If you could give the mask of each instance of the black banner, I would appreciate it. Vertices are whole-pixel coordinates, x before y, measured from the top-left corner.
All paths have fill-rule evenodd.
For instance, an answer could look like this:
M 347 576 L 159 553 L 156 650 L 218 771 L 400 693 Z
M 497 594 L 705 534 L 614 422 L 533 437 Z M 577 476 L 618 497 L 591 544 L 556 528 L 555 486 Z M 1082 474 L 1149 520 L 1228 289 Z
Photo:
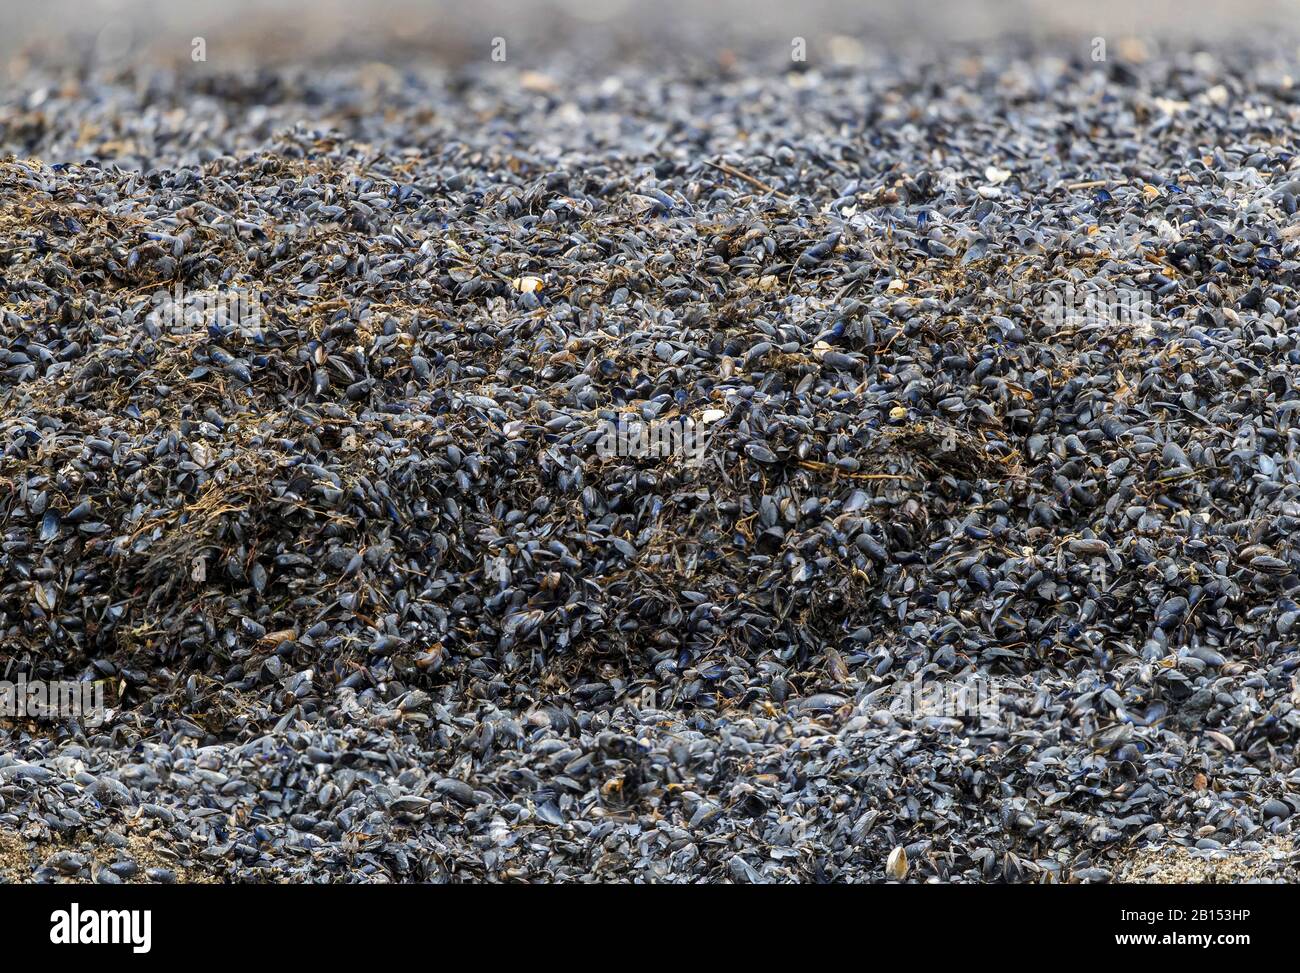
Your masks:
M 1257 946 L 1280 948 L 1290 940 L 1295 893 L 1283 886 L 1030 886 L 972 887 L 892 885 L 812 890 L 624 889 L 551 888 L 368 886 L 0 886 L 6 945 L 23 955 L 30 951 L 54 958 L 103 952 L 129 964 L 183 961 L 250 948 L 257 961 L 321 959 L 330 961 L 425 951 L 429 934 L 454 936 L 458 944 L 545 949 L 580 942 L 583 952 L 653 954 L 634 946 L 652 928 L 657 946 L 672 951 L 674 937 L 698 937 L 711 922 L 726 917 L 725 950 L 762 948 L 827 919 L 820 935 L 840 941 L 843 926 L 807 909 L 839 908 L 842 916 L 861 916 L 861 934 L 884 937 L 898 948 L 923 950 L 926 956 L 985 955 L 988 947 L 1122 953 L 1136 949 L 1172 949 L 1171 957 L 1194 951 L 1228 957 Z

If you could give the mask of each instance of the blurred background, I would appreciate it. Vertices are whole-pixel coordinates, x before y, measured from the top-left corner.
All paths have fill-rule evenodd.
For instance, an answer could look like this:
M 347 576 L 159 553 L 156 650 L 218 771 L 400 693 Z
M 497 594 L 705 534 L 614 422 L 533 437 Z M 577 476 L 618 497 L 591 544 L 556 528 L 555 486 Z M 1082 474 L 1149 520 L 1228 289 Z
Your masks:
M 811 61 L 850 63 L 861 49 L 920 44 L 936 46 L 1006 39 L 1080 41 L 1101 35 L 1112 45 L 1129 36 L 1180 44 L 1232 41 L 1291 45 L 1300 22 L 1300 0 L 1242 0 L 1214 3 L 1155 0 L 779 0 L 383 0 L 23 0 L 0 0 L 0 55 L 12 81 L 33 65 L 113 68 L 191 60 L 192 38 L 204 38 L 207 65 L 217 70 L 355 60 L 380 60 L 393 64 L 421 61 L 450 66 L 489 56 L 493 37 L 506 38 L 510 62 L 519 66 L 539 65 L 556 56 L 608 63 L 647 58 L 726 58 L 735 55 L 789 65 L 791 39 L 804 37 Z

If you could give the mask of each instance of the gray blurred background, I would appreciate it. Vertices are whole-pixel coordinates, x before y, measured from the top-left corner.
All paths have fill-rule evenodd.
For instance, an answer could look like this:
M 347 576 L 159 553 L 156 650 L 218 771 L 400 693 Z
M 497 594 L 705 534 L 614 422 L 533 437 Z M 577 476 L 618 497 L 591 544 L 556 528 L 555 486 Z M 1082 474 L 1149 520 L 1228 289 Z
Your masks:
M 1132 37 L 1183 45 L 1224 40 L 1292 44 L 1300 21 L 1300 0 L 1237 0 L 1229 3 L 1179 2 L 1175 0 L 856 0 L 532 0 L 146 0 L 0 0 L 0 56 L 12 82 L 34 65 L 119 68 L 123 66 L 190 61 L 191 39 L 203 36 L 207 45 L 207 65 L 217 70 L 357 60 L 454 66 L 476 58 L 488 59 L 492 37 L 506 37 L 511 63 L 525 67 L 559 56 L 603 62 L 680 57 L 726 59 L 736 54 L 788 64 L 791 38 L 805 37 L 810 60 L 852 61 L 860 50 L 920 44 L 935 46 L 1015 38 L 1083 42 L 1102 35 L 1111 46 Z

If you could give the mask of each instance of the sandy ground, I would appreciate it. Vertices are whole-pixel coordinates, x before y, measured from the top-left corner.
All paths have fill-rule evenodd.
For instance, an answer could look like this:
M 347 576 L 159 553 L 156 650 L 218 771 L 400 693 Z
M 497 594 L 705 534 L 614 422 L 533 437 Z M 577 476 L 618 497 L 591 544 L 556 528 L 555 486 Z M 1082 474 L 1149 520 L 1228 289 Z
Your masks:
M 116 861 L 129 858 L 139 866 L 139 872 L 131 878 L 123 880 L 125 884 L 146 883 L 150 881 L 145 872 L 151 868 L 163 868 L 172 870 L 179 884 L 211 884 L 221 881 L 216 874 L 189 868 L 177 867 L 166 853 L 165 848 L 150 832 L 141 831 L 125 834 L 126 846 L 121 849 L 85 841 L 60 844 L 47 841 L 33 842 L 25 839 L 16 831 L 0 825 L 0 884 L 30 882 L 36 869 L 46 860 L 62 850 L 85 854 L 93 863 L 92 874 L 100 868 Z
M 1139 884 L 1227 884 L 1266 880 L 1288 879 L 1289 859 L 1294 853 L 1293 843 L 1288 839 L 1277 839 L 1260 850 L 1251 852 L 1201 852 L 1181 846 L 1151 847 L 1137 851 L 1115 877 L 1116 882 Z

